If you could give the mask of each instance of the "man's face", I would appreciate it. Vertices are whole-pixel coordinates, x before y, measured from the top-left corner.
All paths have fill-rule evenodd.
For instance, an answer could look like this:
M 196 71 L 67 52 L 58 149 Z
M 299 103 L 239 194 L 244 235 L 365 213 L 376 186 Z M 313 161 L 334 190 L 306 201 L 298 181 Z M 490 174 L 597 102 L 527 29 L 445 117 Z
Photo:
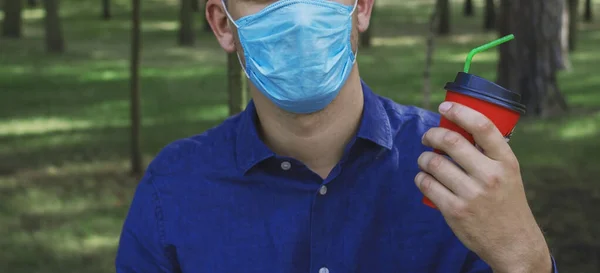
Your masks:
M 257 13 L 269 5 L 279 1 L 277 0 L 225 0 L 228 10 L 234 20 L 238 20 L 240 18 Z M 356 52 L 358 44 L 359 33 L 359 29 L 357 25 L 358 19 L 357 11 L 355 11 L 353 15 L 353 27 L 351 38 L 351 42 L 353 51 Z M 229 25 L 232 29 L 234 36 L 235 49 L 241 58 L 243 63 L 245 59 L 243 49 L 240 44 L 239 38 L 236 27 L 229 21 Z M 332 1 L 346 5 L 354 5 L 355 0 L 327 0 Z

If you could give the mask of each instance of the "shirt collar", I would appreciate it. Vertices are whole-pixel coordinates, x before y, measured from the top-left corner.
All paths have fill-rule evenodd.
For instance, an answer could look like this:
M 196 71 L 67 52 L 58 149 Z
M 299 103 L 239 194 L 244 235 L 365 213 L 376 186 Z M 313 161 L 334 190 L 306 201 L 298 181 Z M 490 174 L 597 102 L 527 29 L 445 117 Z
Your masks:
M 364 99 L 364 105 L 361 123 L 356 137 L 368 140 L 378 145 L 387 149 L 391 149 L 393 144 L 390 121 L 389 116 L 382 102 L 376 94 L 362 81 L 361 82 Z
M 261 162 L 275 155 L 264 143 L 260 138 L 257 129 L 258 119 L 254 102 L 250 101 L 246 108 L 241 114 L 237 130 L 236 144 L 236 161 L 239 168 L 245 173 Z M 357 136 L 359 138 L 368 140 L 386 149 L 391 149 L 393 145 L 390 121 L 382 102 L 371 90 L 365 83 L 361 81 L 364 99 L 364 105 L 362 117 Z
M 236 159 L 238 167 L 245 173 L 257 164 L 275 155 L 260 138 L 257 129 L 258 123 L 258 119 L 255 106 L 252 100 L 251 100 L 244 111 L 242 111 L 238 128 L 236 140 Z

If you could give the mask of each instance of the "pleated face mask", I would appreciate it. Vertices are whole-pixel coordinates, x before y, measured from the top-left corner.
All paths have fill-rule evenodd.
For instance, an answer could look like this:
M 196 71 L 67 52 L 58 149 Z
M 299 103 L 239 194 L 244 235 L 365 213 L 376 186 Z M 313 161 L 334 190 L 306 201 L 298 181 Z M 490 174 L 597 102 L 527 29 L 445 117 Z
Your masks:
M 237 28 L 240 42 L 244 52 L 245 62 L 244 70 L 247 76 L 257 88 L 261 92 L 276 105 L 283 110 L 293 113 L 303 114 L 316 112 L 323 109 L 333 101 L 346 81 L 353 67 L 356 57 L 351 45 L 352 17 L 358 1 L 352 6 L 345 5 L 328 0 L 282 0 L 269 5 L 259 12 L 234 21 L 227 10 L 227 15 Z

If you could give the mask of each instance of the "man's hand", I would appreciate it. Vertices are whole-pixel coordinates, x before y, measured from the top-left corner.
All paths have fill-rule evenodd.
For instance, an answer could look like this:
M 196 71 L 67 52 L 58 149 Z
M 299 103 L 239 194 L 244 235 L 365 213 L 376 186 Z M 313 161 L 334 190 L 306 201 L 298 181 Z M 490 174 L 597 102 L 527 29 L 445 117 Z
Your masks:
M 423 136 L 423 144 L 444 151 L 452 158 L 453 162 L 442 156 L 431 152 L 425 152 L 417 159 L 422 172 L 416 176 L 415 181 L 420 190 L 438 207 L 456 236 L 470 249 L 476 253 L 498 273 L 550 273 L 552 269 L 551 258 L 547 244 L 527 202 L 520 172 L 519 163 L 507 142 L 492 122 L 480 113 L 460 104 L 446 102 L 440 105 L 440 113 L 473 135 L 475 142 L 484 150 L 481 152 L 458 133 L 442 128 L 432 128 Z

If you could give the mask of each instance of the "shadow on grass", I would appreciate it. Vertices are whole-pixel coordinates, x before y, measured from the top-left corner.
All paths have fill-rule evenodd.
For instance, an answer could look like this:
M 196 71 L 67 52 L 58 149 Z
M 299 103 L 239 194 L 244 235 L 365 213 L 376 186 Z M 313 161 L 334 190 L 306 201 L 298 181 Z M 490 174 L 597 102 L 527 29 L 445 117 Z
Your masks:
M 600 244 L 597 239 L 600 235 L 600 214 L 596 211 L 600 204 L 600 185 L 597 181 L 600 171 L 597 167 L 600 163 L 600 158 L 596 154 L 600 149 L 600 113 L 597 108 L 595 111 L 588 111 L 587 120 L 570 116 L 543 121 L 524 120 L 517 128 L 511 144 L 521 163 L 523 178 L 532 210 L 546 235 L 552 250 L 562 270 L 570 272 L 598 272 L 600 268 Z
M 4 225 L 0 233 L 0 248 L 4 250 L 0 252 L 0 265 L 11 272 L 38 272 L 42 273 L 65 272 L 99 272 L 114 272 L 113 263 L 121 225 L 127 211 L 127 203 L 118 204 L 117 194 L 125 195 L 129 198 L 134 181 L 119 173 L 109 174 L 96 173 L 88 176 L 84 175 L 72 176 L 68 175 L 32 181 L 25 187 L 13 188 L 11 192 L 3 193 L 0 202 L 0 219 Z M 91 181 L 92 188 L 81 187 Z M 113 183 L 118 176 L 123 183 Z M 20 179 L 20 182 L 27 182 L 27 179 Z M 109 192 L 107 188 L 117 192 Z
M 10 272 L 70 272 L 74 273 L 89 272 L 114 272 L 114 260 L 117 241 L 116 237 L 120 232 L 114 228 L 119 226 L 126 212 L 126 208 L 115 208 L 113 209 L 91 209 L 82 211 L 78 213 L 56 213 L 24 214 L 19 217 L 18 224 L 6 233 L 1 231 L 0 246 L 4 251 L 0 251 L 0 263 L 3 269 L 10 270 Z M 101 225 L 101 218 L 110 224 Z
M 128 73 L 122 64 L 110 62 L 104 65 L 90 63 L 78 64 L 60 63 L 17 74 L 4 73 L 0 77 L 3 94 L 8 99 L 0 100 L 0 117 L 15 123 L 38 117 L 49 117 L 76 121 L 81 120 L 92 121 L 99 125 L 115 122 L 129 122 L 129 86 Z M 148 67 L 142 70 L 141 86 L 142 108 L 144 118 L 153 119 L 165 119 L 195 115 L 200 119 L 213 115 L 208 109 L 213 109 L 215 105 L 221 105 L 227 102 L 226 84 L 224 68 L 215 68 L 215 66 L 196 66 L 188 64 L 184 66 L 176 66 L 160 68 Z
M 0 174 L 8 175 L 23 170 L 42 168 L 48 166 L 60 167 L 73 162 L 88 162 L 117 160 L 129 157 L 130 129 L 126 126 L 115 127 L 80 129 L 31 135 L 1 136 L 0 142 L 10 147 L 0 154 L 0 162 L 4 162 L 0 168 Z M 198 134 L 218 124 L 221 120 L 210 120 L 204 121 L 199 119 L 194 121 L 170 121 L 142 128 L 142 150 L 151 155 L 155 154 L 163 147 L 174 140 Z

